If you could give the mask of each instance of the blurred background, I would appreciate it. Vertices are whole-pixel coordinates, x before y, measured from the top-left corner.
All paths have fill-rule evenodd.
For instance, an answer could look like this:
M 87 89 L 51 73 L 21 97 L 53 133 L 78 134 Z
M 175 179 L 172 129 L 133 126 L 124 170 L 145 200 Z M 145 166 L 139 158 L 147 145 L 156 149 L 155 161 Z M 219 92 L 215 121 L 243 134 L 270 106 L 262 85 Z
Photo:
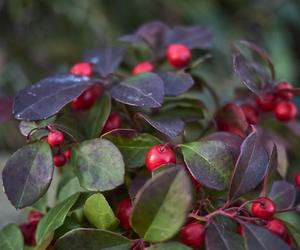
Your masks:
M 0 0 L 0 171 L 9 155 L 26 142 L 20 135 L 18 129 L 18 123 L 11 119 L 10 110 L 5 109 L 17 91 L 27 85 L 31 84 L 48 75 L 61 71 L 67 71 L 72 64 L 80 60 L 82 54 L 85 50 L 106 42 L 115 42 L 120 35 L 133 32 L 138 26 L 147 21 L 160 20 L 170 25 L 204 25 L 210 27 L 214 33 L 214 44 L 211 53 L 213 57 L 208 71 L 204 73 L 207 80 L 214 87 L 229 88 L 240 82 L 234 77 L 230 52 L 231 43 L 240 39 L 246 39 L 254 41 L 267 50 L 274 62 L 277 73 L 277 80 L 287 80 L 297 86 L 300 81 L 300 49 L 298 45 L 300 38 L 300 0 L 150 0 L 106 0 L 42 0 Z M 0 229 L 4 224 L 20 219 L 19 215 L 9 203 L 1 190 L 0 195 Z

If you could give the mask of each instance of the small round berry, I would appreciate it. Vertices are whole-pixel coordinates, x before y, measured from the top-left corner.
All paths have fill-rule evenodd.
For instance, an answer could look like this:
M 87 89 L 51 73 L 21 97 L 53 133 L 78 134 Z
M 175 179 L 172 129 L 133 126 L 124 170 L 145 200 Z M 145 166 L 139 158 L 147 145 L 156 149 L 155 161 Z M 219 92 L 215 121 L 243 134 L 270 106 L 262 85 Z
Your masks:
M 239 224 L 236 230 L 236 234 L 237 233 L 242 236 L 244 235 L 244 230 L 245 232 L 244 226 L 241 224 Z
M 298 172 L 295 177 L 295 182 L 296 186 L 300 188 L 300 172 Z
M 292 246 L 294 244 L 293 239 L 289 234 L 287 234 L 284 240 L 285 240 L 286 243 L 290 246 Z
M 122 120 L 119 114 L 115 112 L 111 112 L 102 130 L 102 134 L 104 134 L 111 131 L 115 129 L 117 129 L 121 128 L 122 124 Z
M 69 148 L 64 151 L 64 155 L 66 159 L 66 160 L 70 160 L 71 158 L 72 152 L 71 154 L 71 149 Z
M 145 161 L 146 166 L 150 172 L 152 172 L 156 169 L 163 165 L 169 164 L 172 163 L 176 164 L 176 157 L 174 153 L 168 145 L 164 145 L 161 144 L 151 147 L 146 156 Z
M 245 104 L 241 106 L 241 110 L 242 109 L 247 121 L 249 124 L 253 124 L 254 125 L 258 123 L 259 118 L 259 114 L 258 110 L 254 107 L 250 105 Z
M 270 111 L 274 109 L 276 103 L 276 99 L 274 95 L 272 94 L 266 94 L 266 95 L 259 97 L 256 98 L 256 103 L 259 108 L 264 111 Z
M 274 110 L 274 114 L 277 120 L 281 121 L 286 122 L 293 120 L 297 115 L 298 113 L 296 105 L 290 101 L 281 101 L 277 103 Z
M 266 228 L 273 233 L 283 238 L 285 238 L 287 234 L 287 230 L 283 223 L 279 220 L 277 219 L 273 219 L 269 221 L 268 221 L 266 225 Z
M 67 160 L 64 154 L 57 154 L 53 156 L 53 162 L 54 166 L 59 167 L 61 167 L 65 165 L 67 161 Z
M 40 212 L 36 210 L 31 210 L 28 215 L 27 218 L 28 222 L 36 222 L 40 221 L 40 220 L 43 216 L 44 215 Z
M 47 138 L 48 144 L 52 147 L 57 147 L 62 145 L 64 141 L 64 136 L 62 132 L 58 130 L 53 130 L 51 131 L 50 131 Z
M 86 76 L 90 77 L 93 73 L 92 65 L 89 63 L 81 62 L 83 63 L 78 63 L 76 64 L 71 68 L 70 72 L 75 75 Z
M 74 109 L 78 111 L 87 110 L 92 107 L 96 100 L 96 95 L 95 97 L 94 89 L 90 88 L 86 90 L 82 93 L 82 94 L 73 100 L 71 104 Z
M 276 210 L 275 204 L 274 203 L 271 199 L 264 197 L 260 197 L 256 198 L 256 200 L 258 202 L 253 202 L 252 207 L 252 213 L 255 217 L 263 219 L 268 220 L 272 218 Z
M 154 70 L 154 66 L 151 62 L 147 61 L 140 63 L 135 66 L 132 71 L 132 74 L 135 75 L 142 73 L 148 72 L 152 72 Z
M 197 249 L 203 246 L 205 241 L 205 226 L 201 224 L 197 223 L 191 223 L 182 228 L 180 234 L 181 242 L 188 246 L 192 247 L 193 248 L 197 248 Z
M 196 178 L 191 175 L 192 185 L 193 183 L 194 188 L 197 193 L 200 192 L 202 186 L 200 182 L 199 181 L 195 179 Z
M 130 199 L 124 199 L 118 204 L 116 214 L 120 222 L 121 227 L 122 227 L 127 230 L 131 228 L 130 222 L 130 218 L 132 211 L 132 203 Z
M 187 66 L 190 61 L 192 57 L 192 56 L 191 52 L 189 48 L 182 44 L 172 44 L 168 47 L 167 52 L 167 57 L 169 64 L 176 68 L 181 68 Z
M 280 82 L 276 87 L 276 97 L 285 99 L 289 100 L 292 99 L 293 95 L 293 93 L 287 90 L 292 90 L 293 88 L 293 86 L 288 82 Z
M 32 222 L 24 223 L 19 225 L 19 228 L 23 236 L 25 246 L 34 246 L 36 245 L 35 234 L 37 228 L 38 222 L 39 221 L 34 221 L 36 222 Z

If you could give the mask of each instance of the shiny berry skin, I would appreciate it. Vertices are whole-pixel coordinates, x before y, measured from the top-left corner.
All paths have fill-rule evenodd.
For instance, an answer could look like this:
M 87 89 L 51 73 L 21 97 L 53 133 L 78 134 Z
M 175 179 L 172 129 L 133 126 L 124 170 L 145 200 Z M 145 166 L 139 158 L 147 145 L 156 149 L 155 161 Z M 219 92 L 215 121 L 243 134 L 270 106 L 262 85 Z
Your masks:
M 27 218 L 28 222 L 36 222 L 40 221 L 40 220 L 43 216 L 44 215 L 40 212 L 36 210 L 31 210 L 28 215 Z
M 36 245 L 35 234 L 37 228 L 38 222 L 39 221 L 34 221 L 36 222 L 32 222 L 24 223 L 19 225 L 19 229 L 21 230 L 23 237 L 25 245 L 30 246 L 34 246 Z
M 53 162 L 54 166 L 59 167 L 61 167 L 65 165 L 67 161 L 67 160 L 64 154 L 57 154 L 53 156 Z
M 111 112 L 102 130 L 102 134 L 112 131 L 112 130 L 121 128 L 122 124 L 122 120 L 119 114 L 115 112 Z
M 74 109 L 78 111 L 82 111 L 87 110 L 92 107 L 95 102 L 102 91 L 99 86 L 94 86 L 86 90 L 79 96 L 73 100 L 71 104 Z
M 295 177 L 295 182 L 296 186 L 300 188 L 300 172 L 298 172 Z
M 187 66 L 190 61 L 192 57 L 192 56 L 191 52 L 189 48 L 182 44 L 171 44 L 167 49 L 167 56 L 166 54 L 169 64 L 172 65 L 174 67 L 179 69 L 184 67 Z
M 274 110 L 274 114 L 277 120 L 285 122 L 291 121 L 292 120 L 297 116 L 298 112 L 296 105 L 293 102 L 289 101 L 281 101 L 277 103 Z
M 288 82 L 280 82 L 276 87 L 276 97 L 281 98 L 288 100 L 292 99 L 293 95 L 293 93 L 285 90 L 292 90 L 293 88 L 293 86 Z
M 244 235 L 244 233 L 245 229 L 244 229 L 243 225 L 239 224 L 236 230 L 236 234 L 237 233 L 242 236 Z
M 69 148 L 65 150 L 64 153 L 63 153 L 66 159 L 66 160 L 70 160 L 71 158 L 72 152 L 71 154 L 71 149 Z
M 152 172 L 156 169 L 163 165 L 169 164 L 172 163 L 176 164 L 176 157 L 174 153 L 168 145 L 164 145 L 161 144 L 151 147 L 146 156 L 145 161 L 146 166 L 150 172 Z
M 256 98 L 256 103 L 259 108 L 264 111 L 270 111 L 274 109 L 276 103 L 276 99 L 274 95 L 272 94 L 266 94 L 266 95 L 259 97 Z
M 71 73 L 75 75 L 83 76 L 87 76 L 90 77 L 93 73 L 92 65 L 89 63 L 81 62 L 83 63 L 78 63 L 73 66 L 70 70 Z
M 52 147 L 57 147 L 62 145 L 64 141 L 64 136 L 62 132 L 58 130 L 53 130 L 51 131 L 50 131 L 47 138 L 48 144 Z
M 197 248 L 197 249 L 204 245 L 205 239 L 205 226 L 201 224 L 195 223 L 190 223 L 181 229 L 180 236 L 181 242 L 188 246 L 192 247 L 193 248 Z
M 130 199 L 124 199 L 118 204 L 116 212 L 117 218 L 119 219 L 121 227 L 127 230 L 131 228 L 130 222 L 130 218 L 132 210 L 132 203 Z
M 283 238 L 285 238 L 287 234 L 287 230 L 283 223 L 279 220 L 277 219 L 273 219 L 269 221 L 268 221 L 265 227 L 270 231 L 275 234 Z
M 242 109 L 246 119 L 249 124 L 253 124 L 254 125 L 258 123 L 259 117 L 259 111 L 254 107 L 250 105 L 245 104 L 241 106 L 241 110 Z
M 271 219 L 276 211 L 276 208 L 274 202 L 268 198 L 264 197 L 259 197 L 255 199 L 259 202 L 254 202 L 253 201 L 251 210 L 254 217 L 255 217 L 267 220 Z
M 154 66 L 151 62 L 147 61 L 140 63 L 135 66 L 132 70 L 132 74 L 135 75 L 142 73 L 148 72 L 152 72 L 154 70 Z

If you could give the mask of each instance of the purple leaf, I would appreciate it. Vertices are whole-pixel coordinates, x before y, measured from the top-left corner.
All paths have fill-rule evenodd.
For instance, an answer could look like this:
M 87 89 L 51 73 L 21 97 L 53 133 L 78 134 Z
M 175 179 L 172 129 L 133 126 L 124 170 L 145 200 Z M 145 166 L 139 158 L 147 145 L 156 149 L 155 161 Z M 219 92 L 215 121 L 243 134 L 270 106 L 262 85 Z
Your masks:
M 13 154 L 7 162 L 2 172 L 3 183 L 6 195 L 15 208 L 23 208 L 32 204 L 45 194 L 51 182 L 53 173 L 53 167 L 51 150 L 49 146 L 46 142 L 35 142 L 37 143 L 30 144 L 20 149 Z
M 213 34 L 211 30 L 205 27 L 197 26 L 188 27 L 180 26 L 176 26 L 166 34 L 166 40 L 167 44 L 171 44 L 176 43 L 185 45 L 191 49 L 207 49 L 211 47 L 212 43 Z
M 136 116 L 141 118 L 147 122 L 153 127 L 159 131 L 160 132 L 172 138 L 178 136 L 183 131 L 184 127 L 184 122 L 179 118 L 167 118 L 153 119 L 144 114 L 138 113 Z
M 111 92 L 112 96 L 115 100 L 128 105 L 137 106 L 141 107 L 154 108 L 161 107 L 163 102 L 164 94 L 164 86 L 163 82 L 160 77 L 156 74 L 152 73 L 143 73 L 129 78 L 112 88 Z
M 243 224 L 245 231 L 245 243 L 246 249 L 251 250 L 271 250 L 269 249 L 276 250 L 289 250 L 290 248 L 280 237 L 274 234 L 268 230 L 262 227 L 257 226 L 250 224 L 244 223 L 246 224 Z
M 177 96 L 185 92 L 190 88 L 193 86 L 194 82 L 193 78 L 188 74 L 184 72 L 175 72 L 160 71 L 156 72 L 161 78 L 163 80 L 164 84 L 165 95 L 170 96 Z
M 125 53 L 125 49 L 124 48 L 116 47 L 102 47 L 86 52 L 84 56 L 84 60 L 93 64 L 94 66 L 95 71 L 99 73 L 102 77 L 106 77 L 111 74 L 115 72 L 116 68 L 117 69 L 121 62 Z
M 273 183 L 269 196 L 275 203 L 278 210 L 287 209 L 293 207 L 294 204 L 296 200 L 296 196 L 297 192 L 294 186 L 294 185 L 282 180 L 283 181 L 277 181 L 273 182 Z
M 46 119 L 51 116 L 59 112 L 63 107 L 81 94 L 87 88 L 92 85 L 92 81 L 87 77 L 77 76 L 69 74 L 60 74 L 51 76 L 40 81 L 34 85 L 29 86 L 19 92 L 16 97 L 14 102 L 13 111 L 16 119 L 23 120 L 29 120 L 33 121 Z
M 241 195 L 254 189 L 263 179 L 267 172 L 269 160 L 268 154 L 260 137 L 256 132 L 252 132 L 244 141 L 241 146 L 241 151 L 236 164 L 231 183 L 229 195 L 230 199 L 233 200 L 237 198 Z

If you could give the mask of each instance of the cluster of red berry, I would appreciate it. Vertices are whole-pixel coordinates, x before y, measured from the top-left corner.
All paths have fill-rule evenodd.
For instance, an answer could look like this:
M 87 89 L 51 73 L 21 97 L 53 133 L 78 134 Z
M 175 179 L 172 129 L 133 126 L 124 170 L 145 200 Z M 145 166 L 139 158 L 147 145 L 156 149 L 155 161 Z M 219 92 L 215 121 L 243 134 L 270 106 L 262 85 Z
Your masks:
M 264 96 L 257 97 L 255 101 L 255 105 L 251 104 L 245 104 L 241 105 L 241 107 L 249 124 L 258 124 L 260 111 L 265 112 L 273 111 L 275 117 L 278 121 L 287 122 L 291 121 L 296 117 L 298 113 L 296 105 L 292 102 L 293 94 L 292 92 L 293 88 L 291 84 L 287 82 L 281 82 L 277 84 L 275 91 L 262 95 Z

